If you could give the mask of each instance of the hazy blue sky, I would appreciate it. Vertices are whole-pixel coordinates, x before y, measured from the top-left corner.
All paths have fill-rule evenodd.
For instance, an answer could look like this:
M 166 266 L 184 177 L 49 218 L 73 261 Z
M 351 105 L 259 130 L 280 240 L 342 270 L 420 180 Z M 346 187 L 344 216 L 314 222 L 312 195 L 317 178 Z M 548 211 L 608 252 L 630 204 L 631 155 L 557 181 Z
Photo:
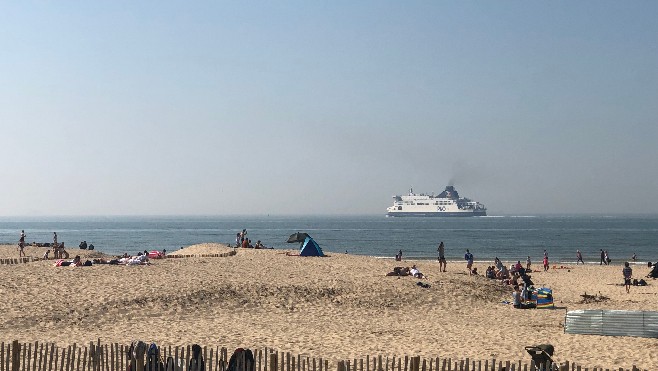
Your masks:
M 657 1 L 485 1 L 477 2 L 401 1 L 195 2 L 139 1 L 81 2 L 19 1 L 0 4 L 0 215 L 265 214 L 384 214 L 393 194 L 406 193 L 411 185 L 418 192 L 439 192 L 452 181 L 461 194 L 483 202 L 492 214 L 589 213 L 657 213 L 658 207 L 658 6 Z

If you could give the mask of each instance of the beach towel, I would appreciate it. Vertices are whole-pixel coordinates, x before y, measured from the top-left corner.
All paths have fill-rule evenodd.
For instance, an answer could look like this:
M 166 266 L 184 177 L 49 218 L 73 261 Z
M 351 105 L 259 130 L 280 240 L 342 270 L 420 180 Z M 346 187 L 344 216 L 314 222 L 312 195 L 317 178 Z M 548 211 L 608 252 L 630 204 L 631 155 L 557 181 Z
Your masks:
M 147 344 L 142 341 L 137 340 L 132 342 L 128 352 L 128 354 L 131 358 L 128 367 L 127 371 L 136 371 L 136 362 L 140 362 L 138 360 L 142 359 L 147 349 Z

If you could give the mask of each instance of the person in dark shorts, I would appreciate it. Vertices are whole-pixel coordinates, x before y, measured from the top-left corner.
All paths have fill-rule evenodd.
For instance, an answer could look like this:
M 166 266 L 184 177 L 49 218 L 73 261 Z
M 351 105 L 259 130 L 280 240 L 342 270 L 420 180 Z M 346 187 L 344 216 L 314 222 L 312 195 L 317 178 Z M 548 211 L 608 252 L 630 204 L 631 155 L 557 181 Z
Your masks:
M 446 272 L 446 268 L 447 264 L 445 257 L 445 255 L 444 244 L 442 240 L 439 245 L 437 250 L 438 252 L 438 257 L 440 272 Z
M 628 293 L 630 293 L 630 287 L 632 283 L 632 269 L 627 261 L 626 263 L 625 261 L 624 267 L 622 271 L 624 278 L 625 286 L 627 294 Z
M 464 257 L 467 262 L 467 268 L 469 272 L 469 275 L 472 275 L 472 267 L 474 260 L 473 254 L 471 253 L 470 253 L 469 249 L 466 249 L 466 252 Z

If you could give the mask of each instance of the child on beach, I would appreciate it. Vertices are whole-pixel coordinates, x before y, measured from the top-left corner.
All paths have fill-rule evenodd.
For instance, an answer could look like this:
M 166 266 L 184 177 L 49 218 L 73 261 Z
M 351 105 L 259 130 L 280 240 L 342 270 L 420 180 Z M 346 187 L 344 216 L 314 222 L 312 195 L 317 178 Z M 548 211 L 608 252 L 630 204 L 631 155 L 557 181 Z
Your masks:
M 526 262 L 526 271 L 530 271 L 531 264 L 531 260 L 530 256 L 528 256 Z
M 549 262 L 548 257 L 546 254 L 543 259 L 543 262 L 544 272 L 548 271 L 549 267 Z

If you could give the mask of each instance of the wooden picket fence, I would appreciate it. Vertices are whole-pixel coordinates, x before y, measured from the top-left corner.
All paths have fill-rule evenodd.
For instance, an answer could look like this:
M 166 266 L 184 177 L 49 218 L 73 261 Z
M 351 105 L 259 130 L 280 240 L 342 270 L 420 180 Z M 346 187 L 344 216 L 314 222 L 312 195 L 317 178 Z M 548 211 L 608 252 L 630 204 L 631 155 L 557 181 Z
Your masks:
M 167 255 L 166 257 L 167 259 L 180 258 L 191 258 L 198 257 L 202 258 L 211 257 L 228 257 L 233 256 L 237 254 L 237 250 L 233 250 L 225 253 L 213 254 L 199 254 L 177 255 Z
M 516 361 L 483 360 L 440 358 L 422 359 L 418 356 L 412 357 L 407 356 L 390 358 L 379 356 L 377 357 L 367 357 L 363 359 L 358 359 L 338 361 L 337 371 L 611 371 L 607 368 L 589 368 L 567 361 L 558 366 L 557 364 L 546 364 L 536 365 L 534 361 L 526 362 L 520 360 Z M 648 371 L 632 366 L 631 370 L 621 367 L 613 367 L 613 371 Z
M 168 255 L 164 258 L 168 259 L 189 258 L 207 258 L 228 257 L 236 255 L 238 251 L 235 250 L 224 253 L 212 254 L 197 254 L 175 255 Z M 0 258 L 0 265 L 12 265 L 28 263 L 45 260 L 37 257 L 29 256 L 31 257 L 9 258 Z M 57 259 L 51 258 L 50 260 L 55 260 Z
M 130 351 L 130 346 L 121 344 L 101 344 L 100 340 L 87 346 L 71 345 L 65 348 L 59 348 L 53 343 L 20 343 L 16 341 L 0 344 L 0 371 L 129 371 L 131 362 L 136 365 L 135 371 L 160 371 L 160 370 L 144 368 L 144 353 L 136 360 Z M 374 356 L 363 359 L 341 360 L 336 363 L 336 371 L 555 371 L 610 371 L 608 368 L 589 368 L 570 362 L 565 362 L 559 367 L 555 365 L 535 365 L 534 362 L 485 360 L 438 358 L 422 359 L 418 356 L 390 357 Z M 260 350 L 255 350 L 253 363 L 242 358 L 236 371 L 334 371 L 327 359 L 294 355 L 267 348 Z M 192 353 L 191 347 L 170 347 L 159 347 L 160 360 L 165 362 L 170 356 L 173 360 L 174 367 L 167 367 L 166 371 L 201 371 L 191 366 L 190 361 Z M 227 371 L 230 355 L 225 347 L 202 347 L 202 354 L 205 364 L 205 371 Z M 616 367 L 611 370 L 619 371 L 643 371 L 633 365 L 632 368 Z
M 116 343 L 111 344 L 91 343 L 87 346 L 71 345 L 65 348 L 59 348 L 53 343 L 21 343 L 14 341 L 8 344 L 0 343 L 0 371 L 125 371 L 130 369 L 131 360 L 136 366 L 135 371 L 161 371 L 155 369 L 151 370 L 144 367 L 145 363 L 144 354 L 137 361 L 130 352 L 130 346 Z M 253 364 L 243 357 L 240 363 L 244 367 L 239 371 L 329 371 L 329 363 L 327 359 L 296 356 L 266 348 L 262 350 L 255 350 Z M 159 347 L 160 358 L 164 363 L 170 356 L 174 361 L 174 367 L 170 371 L 200 371 L 196 368 L 189 367 L 192 353 L 191 346 L 185 347 Z M 227 371 L 230 355 L 227 348 L 213 347 L 202 347 L 202 354 L 205 365 L 205 371 Z
M 22 257 L 18 258 L 0 258 L 0 265 L 7 265 L 22 264 L 40 260 L 39 258 L 35 257 Z

